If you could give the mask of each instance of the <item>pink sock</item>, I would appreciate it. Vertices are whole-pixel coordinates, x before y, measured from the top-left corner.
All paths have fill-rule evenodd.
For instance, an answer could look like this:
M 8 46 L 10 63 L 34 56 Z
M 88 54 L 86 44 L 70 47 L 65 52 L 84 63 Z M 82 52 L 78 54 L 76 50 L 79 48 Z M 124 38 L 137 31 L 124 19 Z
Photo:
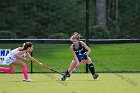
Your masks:
M 12 73 L 10 68 L 6 68 L 0 67 L 0 71 L 10 74 L 12 74 Z
M 22 67 L 22 71 L 24 75 L 24 78 L 27 79 L 28 79 L 28 73 L 27 66 L 25 65 L 23 66 Z

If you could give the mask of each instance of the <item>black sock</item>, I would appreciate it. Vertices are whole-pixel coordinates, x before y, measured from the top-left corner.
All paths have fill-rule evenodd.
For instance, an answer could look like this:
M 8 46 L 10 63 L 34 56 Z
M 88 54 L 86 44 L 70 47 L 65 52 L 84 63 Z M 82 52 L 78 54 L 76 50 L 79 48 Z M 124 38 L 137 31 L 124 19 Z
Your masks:
M 65 74 L 65 77 L 68 73 L 69 75 L 68 69 Z
M 89 63 L 89 68 L 93 76 L 95 73 L 95 71 L 93 63 L 91 63 L 90 65 Z

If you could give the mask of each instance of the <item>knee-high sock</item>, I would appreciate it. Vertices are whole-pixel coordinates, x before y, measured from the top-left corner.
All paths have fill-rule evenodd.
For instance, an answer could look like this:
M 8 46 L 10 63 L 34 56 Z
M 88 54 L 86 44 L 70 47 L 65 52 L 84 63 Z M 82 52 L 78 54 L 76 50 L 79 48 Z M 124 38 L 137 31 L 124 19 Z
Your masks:
M 12 74 L 12 73 L 10 68 L 6 68 L 0 67 L 0 71 L 10 74 Z
M 93 63 L 91 63 L 90 65 L 89 63 L 89 68 L 93 76 L 95 73 L 95 71 Z
M 65 77 L 68 73 L 69 74 L 68 70 L 67 70 L 64 75 Z
M 22 67 L 22 71 L 24 75 L 24 78 L 27 79 L 28 79 L 28 70 L 26 65 L 25 65 L 23 66 Z

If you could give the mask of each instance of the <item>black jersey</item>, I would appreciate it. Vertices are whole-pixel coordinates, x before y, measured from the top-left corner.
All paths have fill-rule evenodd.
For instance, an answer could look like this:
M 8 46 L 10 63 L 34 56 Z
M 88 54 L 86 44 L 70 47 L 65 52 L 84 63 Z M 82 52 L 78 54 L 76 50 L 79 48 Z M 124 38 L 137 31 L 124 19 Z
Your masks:
M 77 57 L 79 60 L 84 59 L 88 58 L 87 57 L 86 52 L 87 54 L 87 51 L 82 45 L 80 41 L 78 43 L 78 48 L 76 48 L 74 44 L 72 44 L 73 48 L 74 51 L 77 56 Z
M 80 55 L 85 53 L 86 52 L 88 51 L 83 47 L 82 46 L 80 40 L 78 43 L 78 48 L 76 48 L 74 44 L 72 44 L 73 48 L 74 52 L 75 50 L 76 55 Z

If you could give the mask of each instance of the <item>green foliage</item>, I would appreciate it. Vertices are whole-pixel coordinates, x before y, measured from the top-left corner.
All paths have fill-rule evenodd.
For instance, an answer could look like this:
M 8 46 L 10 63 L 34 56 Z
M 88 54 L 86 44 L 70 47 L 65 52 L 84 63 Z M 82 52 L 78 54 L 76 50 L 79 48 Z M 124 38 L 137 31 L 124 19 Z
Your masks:
M 140 38 L 140 30 L 139 32 L 140 26 L 139 27 L 140 21 L 140 10 L 139 12 L 140 7 L 139 4 L 140 6 L 140 1 L 138 0 L 118 0 L 119 1 L 118 4 L 118 11 L 116 14 L 115 4 L 113 4 L 113 2 L 116 3 L 117 0 L 114 1 L 115 0 L 108 0 L 108 2 L 110 2 L 107 7 L 108 7 L 108 22 L 107 27 L 111 34 L 111 37 L 114 38 Z M 116 17 L 117 15 L 117 19 Z
M 10 1 L 4 0 L 0 2 L 0 16 L 2 17 L 0 20 L 1 21 L 0 25 L 0 30 L 10 30 L 8 29 L 15 31 L 16 34 L 18 34 L 18 38 L 27 38 L 31 36 L 33 36 L 37 38 L 48 38 L 49 36 L 49 34 L 62 33 L 69 35 L 71 35 L 73 32 L 78 31 L 82 32 L 84 28 L 85 6 L 85 1 L 77 0 L 14 0 Z
M 90 31 L 90 38 L 99 39 L 107 39 L 111 37 L 110 34 L 110 33 L 107 29 L 106 27 L 94 26 L 96 27 L 92 27 L 94 28 Z
M 86 0 L 0 0 L 0 31 L 14 31 L 14 32 L 17 36 L 17 38 L 49 38 L 51 34 L 55 34 L 60 33 L 67 34 L 68 36 L 72 35 L 73 32 L 78 32 L 82 34 L 83 38 L 85 38 L 85 26 Z M 118 11 L 116 15 L 116 8 L 115 4 L 117 0 L 106 0 L 107 2 L 107 26 L 104 30 L 96 32 L 97 28 L 90 29 L 90 34 L 91 32 L 90 38 L 140 38 L 140 30 L 139 32 L 140 26 L 139 27 L 140 22 L 140 15 L 140 5 L 140 0 L 118 0 Z M 95 23 L 96 17 L 95 13 L 96 7 L 95 9 L 96 0 L 90 0 L 90 12 L 89 23 L 90 27 L 96 26 L 96 21 Z M 117 14 L 117 19 L 116 17 Z
M 57 33 L 49 35 L 48 39 L 49 38 L 54 39 L 68 39 L 70 37 L 66 34 L 62 33 Z
M 16 38 L 16 33 L 15 33 L 11 31 L 0 31 L 0 38 L 3 39 L 9 39 Z

